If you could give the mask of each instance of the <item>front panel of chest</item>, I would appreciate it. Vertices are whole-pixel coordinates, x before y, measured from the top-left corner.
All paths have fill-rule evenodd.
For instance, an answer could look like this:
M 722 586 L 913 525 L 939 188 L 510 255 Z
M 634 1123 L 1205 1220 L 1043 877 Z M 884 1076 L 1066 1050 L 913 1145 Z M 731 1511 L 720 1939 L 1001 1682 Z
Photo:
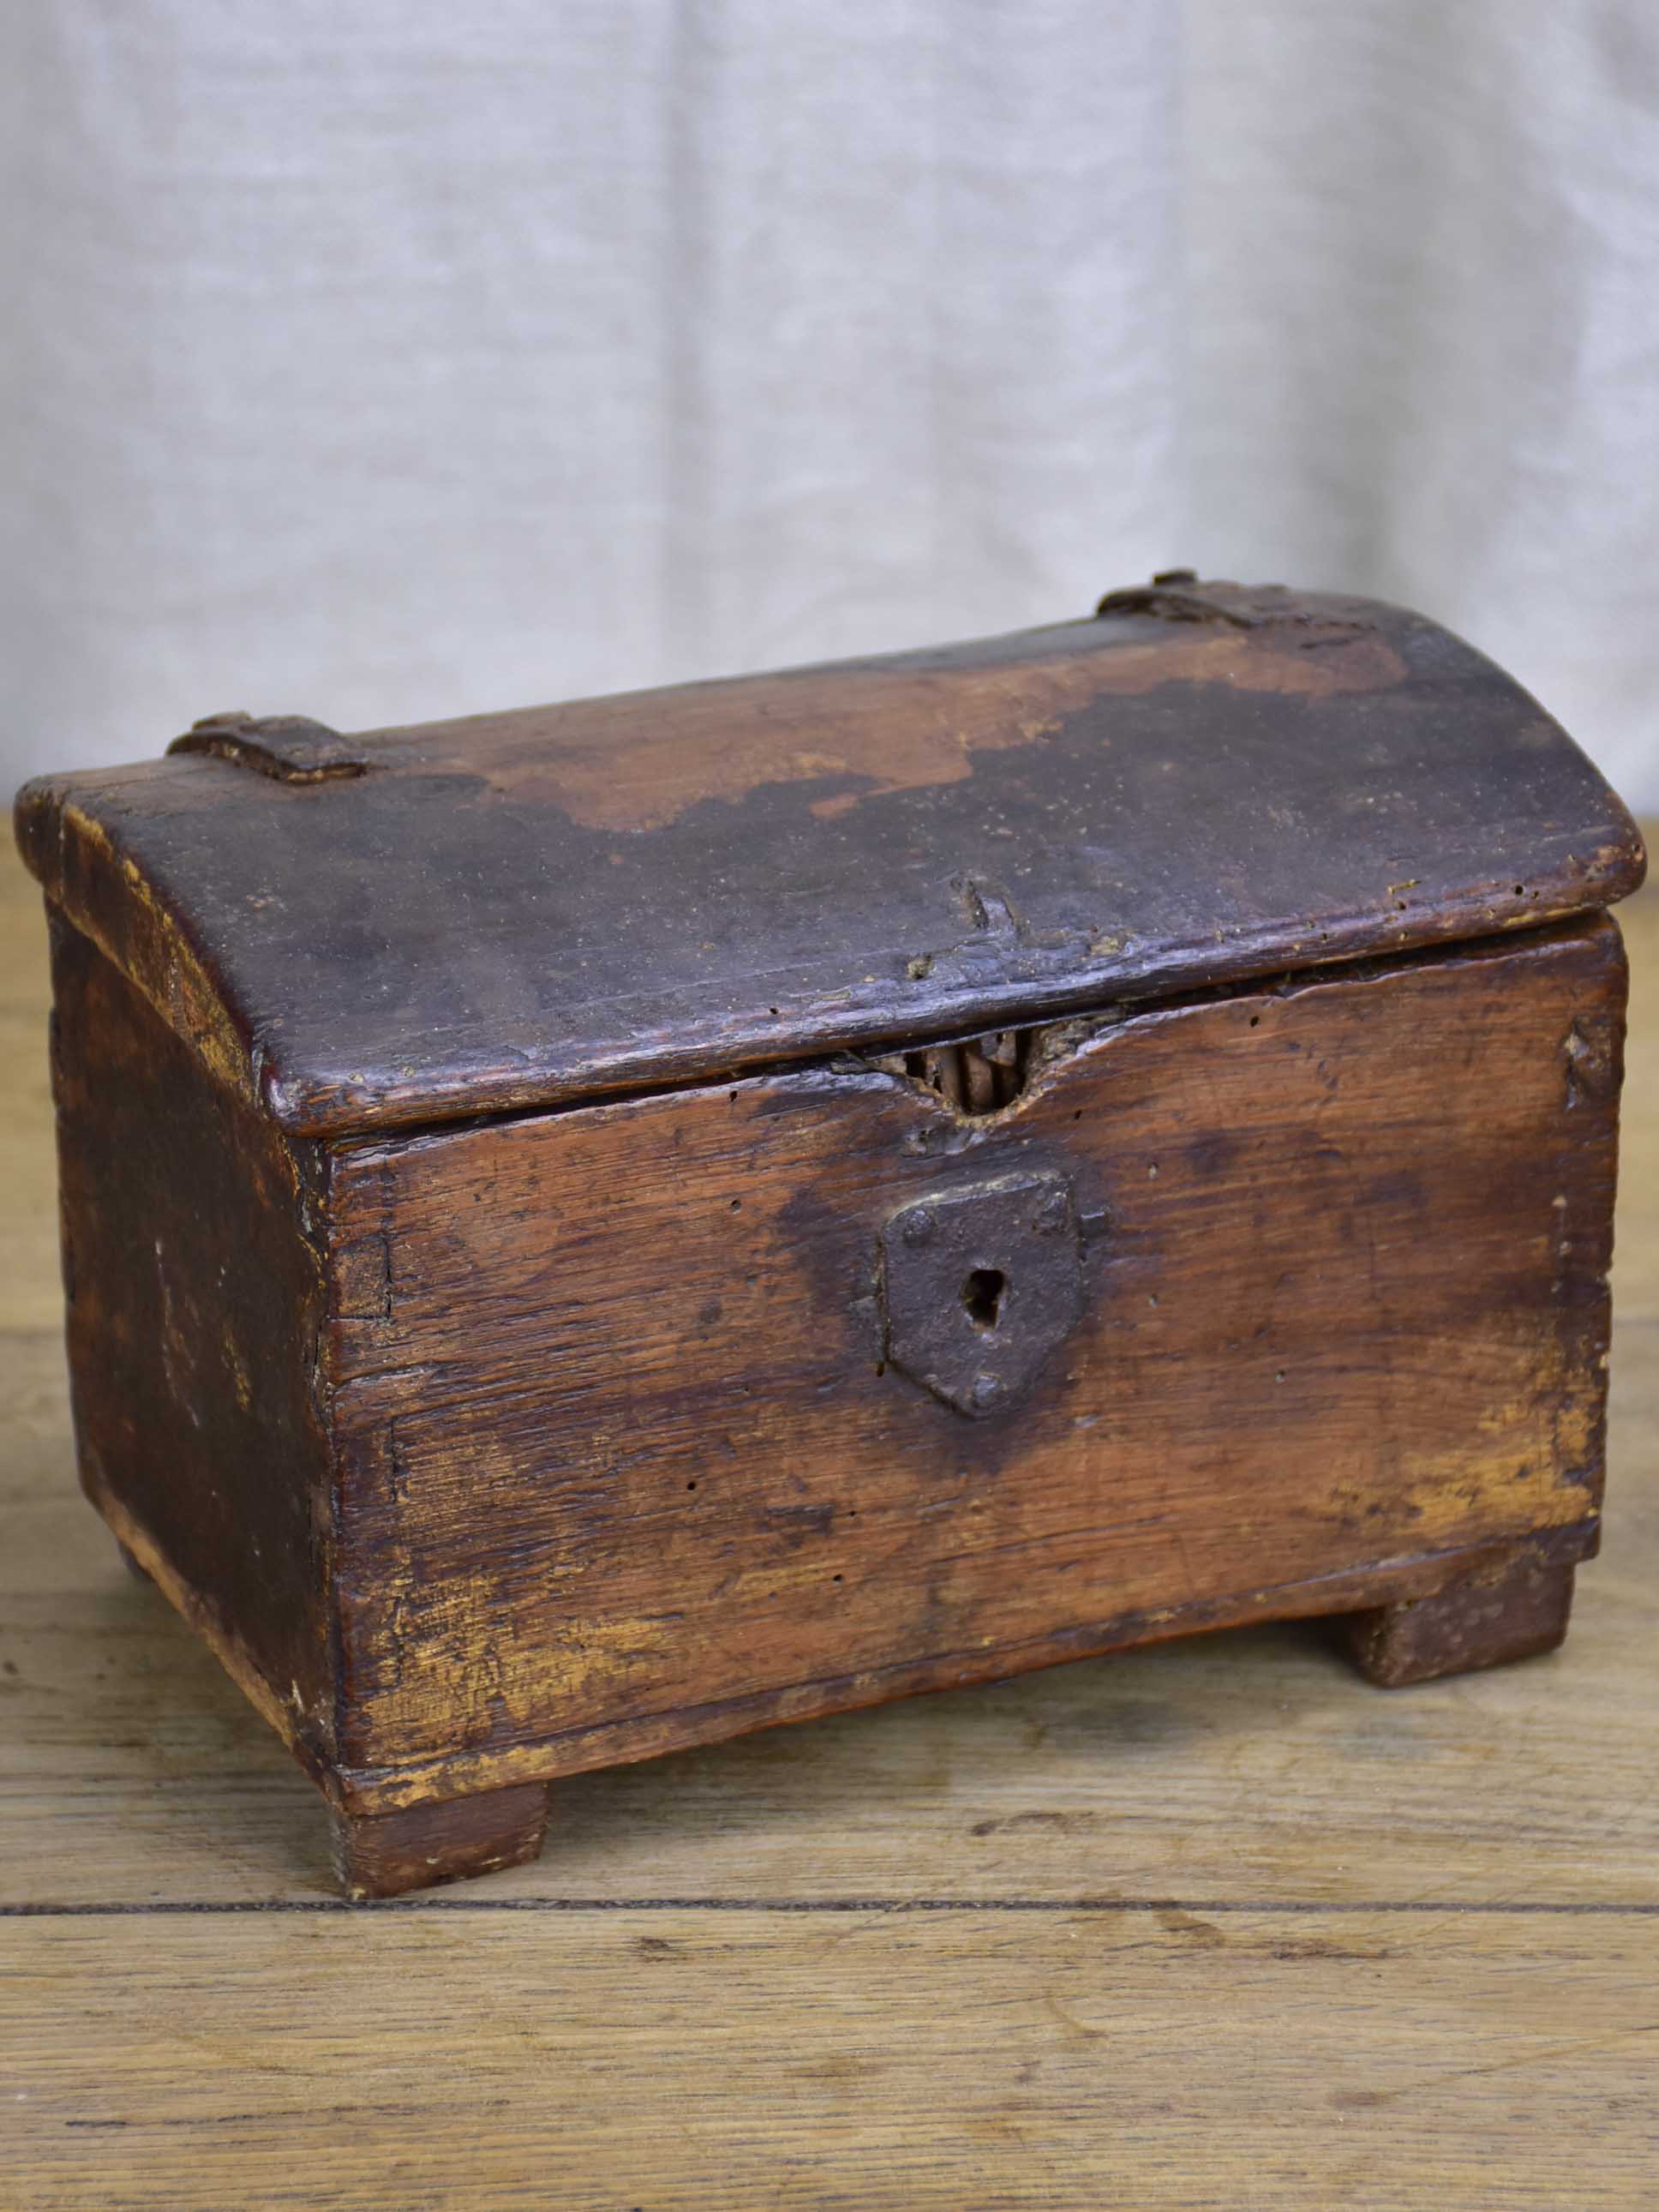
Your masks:
M 1321 1580 L 1533 1531 L 1583 1528 L 1598 1510 L 1622 967 L 1616 929 L 1603 922 L 1020 1040 L 987 1073 L 969 1055 L 781 1074 L 337 1152 L 331 1164 L 332 1301 L 327 1376 L 337 1476 L 340 1757 L 349 1765 L 538 1775 L 1212 1621 L 1304 1610 Z

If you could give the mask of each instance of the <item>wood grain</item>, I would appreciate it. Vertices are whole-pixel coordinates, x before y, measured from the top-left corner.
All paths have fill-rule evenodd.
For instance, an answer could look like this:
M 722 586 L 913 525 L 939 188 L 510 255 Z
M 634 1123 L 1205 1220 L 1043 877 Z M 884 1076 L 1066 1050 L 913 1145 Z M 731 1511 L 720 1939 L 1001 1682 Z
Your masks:
M 1659 1703 L 1653 1695 L 1659 1550 L 1659 894 L 1625 909 L 1634 975 L 1618 1241 L 1606 1546 L 1582 1575 L 1572 1635 L 1559 1656 L 1385 1697 L 1358 1682 L 1313 1628 L 1254 1628 L 1097 1661 L 566 1783 L 542 1861 L 437 1899 L 355 1911 L 333 1899 L 313 1790 L 160 1596 L 131 1583 L 75 1486 L 63 1367 L 46 1051 L 45 942 L 33 887 L 0 859 L 0 2203 L 22 2212 L 273 2204 L 464 2212 L 520 2204 L 1254 2207 L 1643 2208 L 1653 2202 L 1659 1895 Z
M 1548 1530 L 1565 1566 L 1592 1544 L 1600 1495 L 1604 1302 L 1623 973 L 1617 930 L 1602 919 L 1461 952 L 1131 1017 L 1078 1043 L 1003 1115 L 962 1118 L 903 1078 L 819 1069 L 341 1152 L 330 1182 L 338 1309 L 329 1370 L 342 1459 L 340 1759 L 377 1803 L 527 1781 L 1206 1626 L 1362 1607 L 1385 1595 L 1353 1579 Z M 878 1233 L 901 1206 L 1042 1170 L 1067 1178 L 1101 1233 L 1087 1248 L 1087 1310 L 1021 1403 L 971 1422 L 892 1369 L 875 1311 Z
M 125 978 L 74 928 L 53 920 L 53 1058 L 70 1366 L 82 1485 L 134 1555 L 196 1624 L 271 1722 L 311 1763 L 331 1751 L 334 1726 L 330 1618 L 331 1467 L 313 1376 L 325 1291 L 313 1148 L 294 1143 L 204 1075 L 191 1051 Z
M 1659 1918 L 1492 1913 L 1079 1908 L 507 1913 L 40 1923 L 15 1931 L 7 1995 L 39 2023 L 9 2081 L 26 2118 L 9 2164 L 14 2203 L 55 2212 L 289 2204 L 415 2212 L 516 2205 L 633 2212 L 646 2207 L 932 2209 L 1127 2206 L 1285 2212 L 1626 2208 L 1652 2203 Z
M 1646 866 L 1636 827 L 1594 769 L 1533 698 L 1471 647 L 1409 611 L 1344 597 L 1225 586 L 1071 623 L 881 658 L 370 733 L 343 749 L 365 772 L 299 783 L 202 752 L 40 780 L 18 797 L 18 840 L 51 895 L 192 1043 L 219 1080 L 308 1135 L 413 1127 L 770 1066 L 849 1044 L 908 1045 L 1049 1014 L 1534 926 L 1622 897 Z
M 1001 1113 L 965 1115 L 905 1076 L 838 1064 L 414 1139 L 319 1149 L 279 1133 L 209 1078 L 143 995 L 75 929 L 55 925 L 56 1091 L 82 1481 L 115 1531 L 338 1803 L 360 1817 L 529 1783 L 1203 1628 L 1403 1605 L 1364 1644 L 1379 1681 L 1455 1670 L 1560 1640 L 1575 1565 L 1598 1540 L 1613 1135 L 1625 975 L 1618 930 L 1603 918 L 1047 1032 L 1030 1085 Z M 952 1208 L 998 1258 L 1006 1305 L 1039 1315 L 1056 1255 L 1068 1294 L 1028 1395 L 975 1421 L 900 1370 L 889 1224 Z M 1443 1584 L 1484 1592 L 1523 1539 L 1559 1594 L 1548 1635 L 1511 1636 L 1486 1596 L 1425 1608 Z M 396 1853 L 348 1848 L 359 1887 L 369 1869 L 514 1863 L 521 1847 L 439 1849 L 447 1818 Z M 927 1302 L 975 1361 L 1000 1356 L 966 1310 L 951 1255 Z M 1065 1200 L 1047 1234 L 1018 1190 Z

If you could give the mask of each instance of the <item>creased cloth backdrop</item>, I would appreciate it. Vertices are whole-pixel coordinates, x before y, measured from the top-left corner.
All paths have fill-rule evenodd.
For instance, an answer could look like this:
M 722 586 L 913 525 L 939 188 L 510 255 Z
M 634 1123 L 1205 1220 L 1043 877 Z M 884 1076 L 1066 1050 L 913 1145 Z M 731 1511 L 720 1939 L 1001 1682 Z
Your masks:
M 207 710 L 299 711 L 355 728 L 1065 617 L 1157 566 L 1334 586 L 1401 599 L 1447 620 L 1521 673 L 1637 802 L 1659 805 L 1659 7 L 1638 0 L 17 0 L 0 12 L 3 702 L 0 768 L 143 757 Z

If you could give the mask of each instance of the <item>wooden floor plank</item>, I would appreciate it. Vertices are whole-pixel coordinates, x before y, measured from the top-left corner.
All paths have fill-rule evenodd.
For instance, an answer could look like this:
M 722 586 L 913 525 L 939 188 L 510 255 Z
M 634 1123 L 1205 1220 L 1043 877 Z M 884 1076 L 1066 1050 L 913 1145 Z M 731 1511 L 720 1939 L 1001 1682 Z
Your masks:
M 0 835 L 0 1332 L 61 1328 L 61 1292 L 57 1256 L 58 1220 L 46 1036 L 50 997 L 44 915 L 38 891 Z M 5 1419 L 6 1397 L 0 1395 L 0 1422 Z M 4 1393 L 3 1368 L 0 1368 L 0 1394 Z
M 1624 2207 L 1650 2202 L 1659 2157 L 1653 2087 L 1659 2055 L 1659 1918 L 1635 1917 L 1159 1911 L 1019 1913 L 613 1912 L 526 1918 L 495 1908 L 320 1917 L 76 1920 L 28 1923 L 8 1947 L 11 2019 L 31 2023 L 6 2056 L 11 2202 L 33 2208 L 293 2206 L 352 2208 L 660 2207 L 1133 2207 L 1255 2208 Z

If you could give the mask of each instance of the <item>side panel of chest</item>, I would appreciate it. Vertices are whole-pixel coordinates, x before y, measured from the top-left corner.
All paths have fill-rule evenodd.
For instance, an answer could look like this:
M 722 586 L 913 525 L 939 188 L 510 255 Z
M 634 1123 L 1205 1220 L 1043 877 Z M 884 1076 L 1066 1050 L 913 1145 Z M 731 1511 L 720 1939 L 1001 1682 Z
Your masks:
M 461 1788 L 529 1779 L 1210 1623 L 1364 1604 L 1364 1573 L 1543 1530 L 1571 1558 L 1592 1547 L 1599 1493 L 1623 967 L 1617 929 L 1601 920 L 1490 946 L 1148 1012 L 1072 1044 L 1002 1112 L 964 1116 L 896 1075 L 807 1070 L 336 1152 L 330 1180 L 334 1310 L 328 1346 L 339 1493 L 340 1755 L 344 1764 Z M 949 1323 L 995 1339 L 1026 1293 L 1044 1204 L 1070 1284 L 1030 1290 L 1053 1345 L 1031 1344 L 966 1411 L 903 1371 L 906 1331 L 930 1295 L 962 1304 Z M 951 1243 L 931 1278 L 892 1243 L 918 1208 L 951 1237 L 988 1194 L 1013 1192 L 994 1254 Z

